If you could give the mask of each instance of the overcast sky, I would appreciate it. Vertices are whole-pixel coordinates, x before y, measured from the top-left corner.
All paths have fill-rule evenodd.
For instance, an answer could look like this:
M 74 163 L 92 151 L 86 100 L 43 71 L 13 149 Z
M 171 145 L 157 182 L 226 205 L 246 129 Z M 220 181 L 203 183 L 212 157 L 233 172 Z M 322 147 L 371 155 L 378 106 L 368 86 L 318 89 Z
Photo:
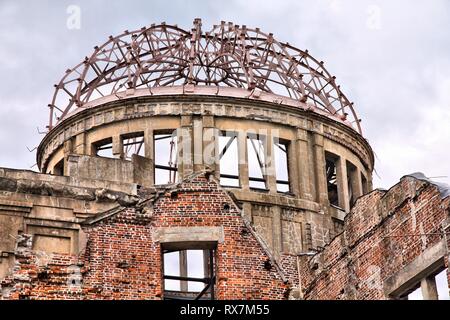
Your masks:
M 278 40 L 306 49 L 319 60 L 325 61 L 325 66 L 336 78 L 347 97 L 354 102 L 362 122 L 364 133 L 376 153 L 376 172 L 373 183 L 377 187 L 389 187 L 405 174 L 420 171 L 431 177 L 446 176 L 435 181 L 450 183 L 450 1 L 443 0 L 423 1 L 363 1 L 359 0 L 271 1 L 250 0 L 203 1 L 16 1 L 0 0 L 0 166 L 29 169 L 35 162 L 35 152 L 29 153 L 26 147 L 35 148 L 42 137 L 36 129 L 44 130 L 48 117 L 48 104 L 53 93 L 53 84 L 57 83 L 66 69 L 72 67 L 93 51 L 93 47 L 103 43 L 109 35 L 115 35 L 126 29 L 131 30 L 162 21 L 190 30 L 193 18 L 202 18 L 205 31 L 222 20 L 259 28 L 263 31 L 273 33 Z M 81 11 L 80 29 L 68 29 L 68 5 L 77 5 Z

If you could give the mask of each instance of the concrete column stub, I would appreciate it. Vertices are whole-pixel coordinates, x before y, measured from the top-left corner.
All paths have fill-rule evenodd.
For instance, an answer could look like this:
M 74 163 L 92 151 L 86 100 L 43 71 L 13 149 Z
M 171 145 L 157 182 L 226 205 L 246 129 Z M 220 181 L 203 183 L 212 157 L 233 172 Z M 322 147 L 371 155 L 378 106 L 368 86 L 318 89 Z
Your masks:
M 123 157 L 123 142 L 120 136 L 121 135 L 116 135 L 112 136 L 112 151 L 113 155 L 118 156 L 122 159 Z
M 281 225 L 281 214 L 282 208 L 278 206 L 274 206 L 271 208 L 272 212 L 273 220 L 272 231 L 274 250 L 275 256 L 276 254 L 278 259 L 280 257 L 279 256 L 282 251 L 282 246 Z

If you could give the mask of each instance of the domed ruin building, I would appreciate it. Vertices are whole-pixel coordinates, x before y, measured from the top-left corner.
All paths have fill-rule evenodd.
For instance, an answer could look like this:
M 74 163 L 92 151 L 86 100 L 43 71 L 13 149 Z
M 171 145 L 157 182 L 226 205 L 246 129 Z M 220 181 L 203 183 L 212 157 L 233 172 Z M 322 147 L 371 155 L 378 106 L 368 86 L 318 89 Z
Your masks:
M 311 56 L 309 52 L 279 41 L 258 29 L 223 22 L 206 32 L 197 18 L 190 31 L 164 23 L 112 36 L 73 68 L 69 68 L 56 86 L 49 108 L 48 131 L 37 149 L 37 162 L 40 172 L 0 168 L 0 297 L 7 299 L 360 299 L 404 299 L 420 285 L 424 298 L 437 298 L 436 275 L 447 277 L 449 235 L 449 191 L 418 174 L 407 176 L 389 190 L 372 190 L 373 152 L 361 129 L 361 122 L 353 106 L 322 62 Z

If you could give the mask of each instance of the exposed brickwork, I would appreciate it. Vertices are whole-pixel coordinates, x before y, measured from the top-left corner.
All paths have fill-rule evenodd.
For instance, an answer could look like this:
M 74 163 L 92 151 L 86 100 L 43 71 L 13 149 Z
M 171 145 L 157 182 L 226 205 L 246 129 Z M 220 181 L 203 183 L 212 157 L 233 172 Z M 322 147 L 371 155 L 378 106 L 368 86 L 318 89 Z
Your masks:
M 38 299 L 161 299 L 163 291 L 162 282 L 161 247 L 159 243 L 154 241 L 155 232 L 162 227 L 215 226 L 223 226 L 225 240 L 217 246 L 217 277 L 216 294 L 219 299 L 285 299 L 289 294 L 289 286 L 284 281 L 273 260 L 269 263 L 271 258 L 242 216 L 228 195 L 213 181 L 209 181 L 202 175 L 177 186 L 176 190 L 168 191 L 147 204 L 147 207 L 135 206 L 121 210 L 84 227 L 87 238 L 87 247 L 79 257 L 71 255 L 53 255 L 46 261 L 41 263 L 38 258 L 40 253 L 31 251 L 31 237 L 24 235 L 27 240 L 23 249 L 18 250 L 16 265 L 13 274 L 2 282 L 4 296 L 11 299 L 27 298 Z
M 345 220 L 343 233 L 334 238 L 332 242 L 320 253 L 312 257 L 305 257 L 301 258 L 302 274 L 302 285 L 306 299 L 390 299 L 384 289 L 385 280 L 401 270 L 419 256 L 427 249 L 433 246 L 444 238 L 444 225 L 448 222 L 450 202 L 450 197 L 442 199 L 436 186 L 407 176 L 387 192 L 377 190 L 359 199 L 357 203 Z
M 48 254 L 41 252 L 35 252 L 31 250 L 32 239 L 30 235 L 19 235 L 18 243 L 18 247 L 15 253 L 16 264 L 11 275 L 2 280 L 1 285 L 1 293 L 4 299 L 61 299 L 68 300 L 79 299 L 83 297 L 81 283 L 82 273 L 85 272 L 83 265 L 76 256 L 60 254 Z

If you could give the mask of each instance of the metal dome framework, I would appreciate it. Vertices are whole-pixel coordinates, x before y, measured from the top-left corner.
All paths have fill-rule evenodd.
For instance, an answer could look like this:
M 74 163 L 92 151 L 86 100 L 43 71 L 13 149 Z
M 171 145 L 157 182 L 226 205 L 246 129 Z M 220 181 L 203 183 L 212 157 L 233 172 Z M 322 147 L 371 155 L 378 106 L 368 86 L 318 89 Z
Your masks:
M 312 110 L 319 110 L 334 118 L 339 119 L 361 133 L 360 121 L 351 103 L 342 92 L 332 76 L 324 67 L 322 61 L 318 61 L 309 54 L 286 43 L 282 43 L 274 39 L 273 35 L 264 33 L 257 28 L 253 29 L 223 22 L 219 25 L 214 25 L 211 31 L 203 33 L 201 19 L 195 19 L 191 31 L 186 31 L 174 25 L 159 24 L 133 31 L 125 31 L 116 37 L 110 36 L 108 41 L 100 46 L 96 46 L 94 52 L 73 68 L 67 70 L 60 82 L 56 85 L 52 101 L 49 105 L 50 113 L 48 127 L 49 131 L 60 121 L 73 112 L 84 108 L 93 100 L 133 89 L 148 89 L 152 95 L 152 88 L 190 85 L 241 88 L 250 92 L 261 91 L 286 97 L 299 101 Z

